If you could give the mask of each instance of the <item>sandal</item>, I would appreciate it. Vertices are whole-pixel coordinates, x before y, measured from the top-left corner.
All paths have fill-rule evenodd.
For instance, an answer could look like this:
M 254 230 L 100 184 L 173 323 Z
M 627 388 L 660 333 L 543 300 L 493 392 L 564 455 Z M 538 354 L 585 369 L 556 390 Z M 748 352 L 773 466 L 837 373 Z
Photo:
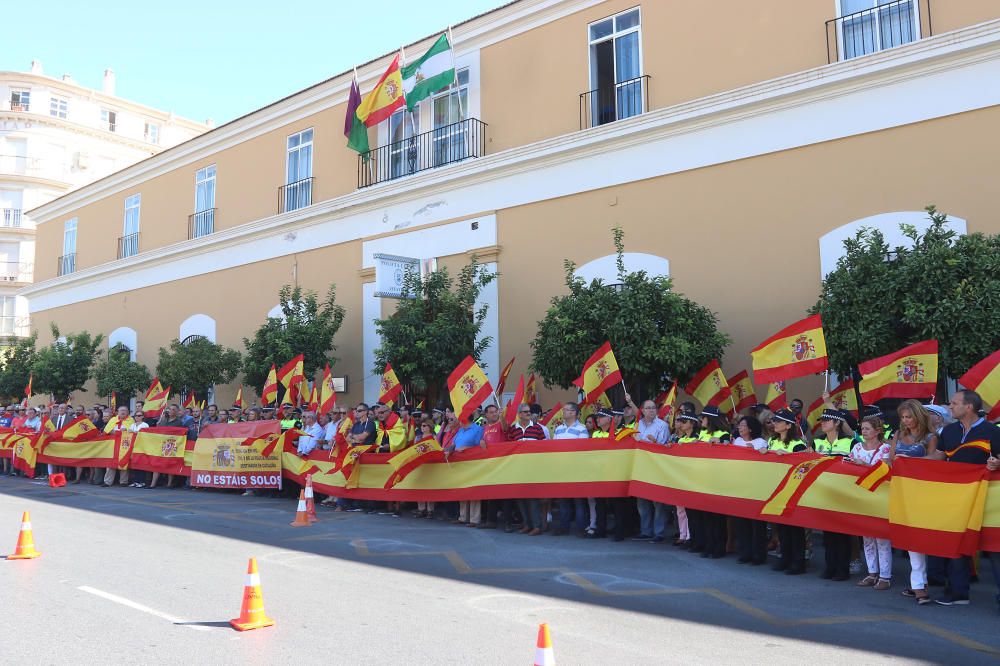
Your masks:
M 871 587 L 875 586 L 878 581 L 877 577 L 873 575 L 868 575 L 857 583 L 857 586 L 864 587 Z
M 921 590 L 921 594 L 917 594 L 916 599 L 918 605 L 925 605 L 930 604 L 932 600 L 930 596 L 926 592 L 925 590 Z
M 879 578 L 873 588 L 878 591 L 882 591 L 890 589 L 891 585 L 891 581 L 883 578 Z

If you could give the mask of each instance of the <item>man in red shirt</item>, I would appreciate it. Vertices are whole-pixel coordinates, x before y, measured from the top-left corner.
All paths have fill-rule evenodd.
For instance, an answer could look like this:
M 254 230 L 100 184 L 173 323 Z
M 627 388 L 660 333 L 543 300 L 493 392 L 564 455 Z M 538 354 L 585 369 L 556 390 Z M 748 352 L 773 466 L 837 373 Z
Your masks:
M 482 443 L 488 447 L 493 444 L 508 441 L 505 424 L 500 420 L 500 411 L 496 404 L 491 404 L 484 409 L 485 422 L 483 426 Z M 505 531 L 512 531 L 511 524 L 514 501 L 506 498 L 501 500 L 490 500 L 486 502 L 486 509 L 485 518 L 478 527 L 488 529 L 496 528 L 499 521 L 499 513 L 503 515 L 506 526 Z

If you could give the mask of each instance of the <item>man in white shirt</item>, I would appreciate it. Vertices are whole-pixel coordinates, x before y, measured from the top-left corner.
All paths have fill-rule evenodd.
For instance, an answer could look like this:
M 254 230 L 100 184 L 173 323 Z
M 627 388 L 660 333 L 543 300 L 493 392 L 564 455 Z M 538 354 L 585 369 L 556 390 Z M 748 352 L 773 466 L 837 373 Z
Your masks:
M 642 498 L 637 498 L 637 506 L 640 519 L 640 534 L 632 539 L 639 541 L 649 540 L 653 543 L 664 543 L 668 514 L 667 505 Z M 665 446 L 670 436 L 669 426 L 657 416 L 657 407 L 655 402 L 647 399 L 641 406 L 641 417 L 637 423 L 637 431 L 636 440 Z
M 552 533 L 557 536 L 568 533 L 571 528 L 571 524 L 575 522 L 579 531 L 583 531 L 588 519 L 588 502 L 582 498 L 558 500 L 559 504 L 559 525 Z M 563 423 L 556 427 L 552 438 L 556 440 L 565 439 L 588 439 L 590 435 L 585 425 L 578 421 L 579 408 L 575 403 L 566 403 L 563 408 Z
M 312 452 L 319 445 L 324 441 L 324 431 L 322 427 L 318 425 L 315 412 L 308 411 L 303 414 L 303 430 L 306 434 L 298 438 L 297 445 L 297 451 L 300 456 L 305 456 Z

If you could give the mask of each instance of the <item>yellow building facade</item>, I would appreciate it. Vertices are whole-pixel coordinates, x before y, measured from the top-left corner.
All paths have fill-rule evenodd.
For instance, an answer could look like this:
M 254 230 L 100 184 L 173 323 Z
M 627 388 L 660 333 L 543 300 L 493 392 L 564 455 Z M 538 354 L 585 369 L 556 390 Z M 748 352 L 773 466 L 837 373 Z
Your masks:
M 342 73 L 31 211 L 38 225 L 36 283 L 25 289 L 33 322 L 44 338 L 51 321 L 65 331 L 101 332 L 153 369 L 160 346 L 197 334 L 237 349 L 276 307 L 279 286 L 292 283 L 323 293 L 332 281 L 348 314 L 337 337 L 337 376 L 348 377 L 347 400 L 375 399 L 379 384 L 371 369 L 378 340 L 371 320 L 393 310 L 395 300 L 376 297 L 376 255 L 402 256 L 455 269 L 474 255 L 501 275 L 482 297 L 490 306 L 484 332 L 495 340 L 483 359 L 494 382 L 506 359 L 517 355 L 521 372 L 531 356 L 529 344 L 552 296 L 563 292 L 563 259 L 575 261 L 580 275 L 615 281 L 611 227 L 625 229 L 627 266 L 673 277 L 675 289 L 715 311 L 733 342 L 723 363 L 729 375 L 749 366 L 749 350 L 816 302 L 822 276 L 834 266 L 844 240 L 863 226 L 878 227 L 897 240 L 899 222 L 925 223 L 924 205 L 935 204 L 960 232 L 1000 232 L 993 191 L 1000 171 L 1000 87 L 1000 7 L 992 0 L 900 0 L 885 6 L 863 0 L 737 3 L 643 2 L 616 0 L 520 0 L 452 28 L 459 86 L 422 102 L 411 118 L 397 115 L 371 130 L 372 159 L 366 163 L 345 146 L 344 115 L 353 73 Z M 383 55 L 357 70 L 362 94 L 371 89 L 395 54 Z M 64 233 L 70 223 L 76 231 L 72 271 L 64 271 Z M 406 57 L 417 58 L 436 36 L 405 46 Z M 123 231 L 135 232 L 135 254 L 121 256 Z M 216 387 L 218 404 L 230 404 L 236 386 Z M 567 395 L 541 390 L 543 403 Z M 139 217 L 126 209 L 141 194 Z

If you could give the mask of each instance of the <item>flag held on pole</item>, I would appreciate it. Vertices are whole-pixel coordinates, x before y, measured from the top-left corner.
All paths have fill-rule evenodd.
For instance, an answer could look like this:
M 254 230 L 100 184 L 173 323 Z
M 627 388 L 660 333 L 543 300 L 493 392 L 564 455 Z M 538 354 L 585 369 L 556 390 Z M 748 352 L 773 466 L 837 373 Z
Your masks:
M 402 78 L 399 63 L 399 55 L 398 52 L 372 91 L 365 96 L 356 110 L 357 118 L 367 126 L 371 127 L 388 118 L 398 109 L 404 106 L 406 102 L 404 95 Z
M 471 355 L 463 360 L 448 377 L 447 384 L 453 408 L 460 423 L 467 423 L 473 411 L 489 398 L 492 393 L 492 387 L 485 374 Z
M 727 380 L 717 360 L 712 360 L 702 368 L 686 386 L 685 390 L 705 406 L 717 406 L 732 395 Z
M 986 404 L 991 407 L 986 419 L 993 421 L 1000 417 L 1000 351 L 997 351 L 977 363 L 957 380 L 963 386 L 978 393 Z
M 587 360 L 583 367 L 581 376 L 572 383 L 583 390 L 585 396 L 582 404 L 591 403 L 611 387 L 622 382 L 622 375 L 609 341 L 607 341 Z
M 858 368 L 861 375 L 860 390 L 862 399 L 869 404 L 884 398 L 926 398 L 936 393 L 938 369 L 938 340 L 927 340 L 910 345 L 890 354 L 859 364 Z
M 791 379 L 821 372 L 828 368 L 828 356 L 820 315 L 816 314 L 793 324 L 776 333 L 751 351 L 754 379 L 759 384 Z
M 402 386 L 390 363 L 387 363 L 384 370 L 380 385 L 379 402 L 387 406 L 391 407 L 394 403 L 402 391 Z

